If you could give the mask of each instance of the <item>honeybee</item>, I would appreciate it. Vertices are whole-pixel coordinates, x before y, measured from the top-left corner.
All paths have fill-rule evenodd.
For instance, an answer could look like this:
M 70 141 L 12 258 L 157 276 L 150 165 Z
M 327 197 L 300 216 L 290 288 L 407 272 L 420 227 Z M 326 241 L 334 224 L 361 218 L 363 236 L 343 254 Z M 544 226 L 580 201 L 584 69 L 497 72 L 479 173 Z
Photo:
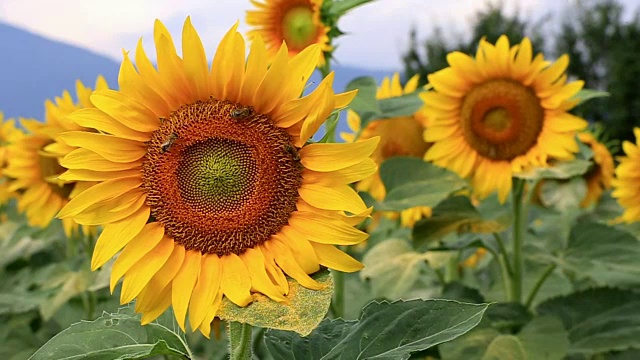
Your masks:
M 300 161 L 300 157 L 298 151 L 295 147 L 290 144 L 286 144 L 285 146 L 285 150 L 291 155 L 294 161 L 298 162 Z
M 164 153 L 165 153 L 170 150 L 170 149 L 175 142 L 178 138 L 178 135 L 175 133 L 171 133 L 166 140 L 161 146 L 161 152 Z
M 236 108 L 231 110 L 230 114 L 231 118 L 237 120 L 241 120 L 246 118 L 250 116 L 252 112 L 252 108 L 250 107 L 239 107 L 241 108 Z

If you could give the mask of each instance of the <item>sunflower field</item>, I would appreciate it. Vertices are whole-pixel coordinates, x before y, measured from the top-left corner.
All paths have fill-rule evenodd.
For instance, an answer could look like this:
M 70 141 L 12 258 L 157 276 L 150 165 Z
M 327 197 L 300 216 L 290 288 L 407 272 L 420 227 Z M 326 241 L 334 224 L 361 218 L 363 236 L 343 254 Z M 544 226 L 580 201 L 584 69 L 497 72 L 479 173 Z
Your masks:
M 0 356 L 5 360 L 254 359 L 632 360 L 640 357 L 640 128 L 632 129 L 635 141 L 610 141 L 606 126 L 588 119 L 581 110 L 594 99 L 608 96 L 607 92 L 586 88 L 583 80 L 568 75 L 569 55 L 551 57 L 535 50 L 530 38 L 479 38 L 472 53 L 455 50 L 446 53 L 446 66 L 423 76 L 392 73 L 379 82 L 369 76 L 352 79 L 345 89 L 334 90 L 335 38 L 346 35 L 337 27 L 339 17 L 372 0 L 254 0 L 245 17 L 252 30 L 244 35 L 232 24 L 211 55 L 188 16 L 180 34 L 172 34 L 159 19 L 153 25 L 153 60 L 140 42 L 134 50 L 124 51 L 116 85 L 100 76 L 45 102 L 43 119 L 0 117 L 0 203 Z M 318 84 L 309 80 L 315 71 L 322 75 Z

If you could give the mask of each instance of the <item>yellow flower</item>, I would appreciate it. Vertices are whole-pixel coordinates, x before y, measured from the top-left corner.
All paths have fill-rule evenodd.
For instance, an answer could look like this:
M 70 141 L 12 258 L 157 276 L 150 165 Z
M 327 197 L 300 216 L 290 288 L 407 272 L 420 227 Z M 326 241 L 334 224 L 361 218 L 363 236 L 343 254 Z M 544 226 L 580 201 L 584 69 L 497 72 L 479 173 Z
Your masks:
M 511 47 L 506 36 L 501 36 L 494 46 L 481 39 L 475 59 L 460 52 L 452 52 L 446 57 L 450 66 L 427 77 L 434 90 L 422 95 L 427 107 L 426 113 L 431 122 L 424 135 L 426 141 L 435 143 L 425 155 L 425 159 L 456 172 L 462 177 L 471 177 L 474 194 L 483 199 L 496 190 L 502 203 L 506 200 L 512 185 L 512 174 L 531 166 L 546 166 L 548 157 L 559 159 L 571 159 L 579 149 L 574 137 L 577 131 L 585 129 L 587 122 L 566 112 L 577 104 L 573 97 L 584 86 L 582 81 L 567 83 L 567 76 L 564 72 L 568 64 L 568 55 L 563 55 L 551 66 L 540 53 L 532 59 L 532 49 L 530 41 L 526 38 L 518 45 Z
M 9 144 L 19 139 L 23 136 L 23 132 L 16 128 L 14 119 L 4 119 L 4 114 L 0 111 L 0 172 L 2 172 L 2 177 L 0 180 L 0 205 L 6 203 L 15 193 L 10 192 L 8 188 L 9 184 L 8 180 L 4 175 L 4 169 L 6 168 L 9 156 L 8 153 Z
M 477 249 L 474 254 L 473 254 L 464 260 L 460 265 L 461 267 L 466 268 L 476 268 L 480 262 L 486 255 L 489 252 L 484 248 L 477 248 Z
M 590 147 L 593 152 L 593 159 L 594 163 L 591 169 L 583 175 L 587 184 L 587 193 L 585 197 L 581 202 L 582 207 L 588 207 L 599 200 L 604 190 L 611 188 L 611 184 L 614 176 L 614 165 L 613 158 L 608 148 L 597 140 L 590 132 L 582 132 L 578 134 L 579 140 Z
M 125 53 L 119 76 L 120 90 L 96 91 L 90 98 L 98 109 L 84 110 L 81 117 L 101 133 L 68 132 L 60 136 L 68 145 L 78 147 L 63 159 L 67 179 L 94 180 L 100 182 L 74 198 L 60 212 L 59 217 L 72 217 L 81 224 L 105 226 L 93 252 L 92 269 L 100 267 L 120 251 L 111 273 L 111 290 L 123 276 L 121 303 L 136 299 L 136 311 L 143 313 L 142 324 L 151 322 L 172 305 L 178 323 L 184 330 L 187 311 L 191 328 L 209 336 L 211 323 L 224 296 L 240 307 L 253 302 L 252 292 L 261 293 L 276 301 L 284 301 L 289 290 L 285 274 L 311 290 L 322 286 L 309 276 L 324 266 L 341 271 L 357 271 L 363 266 L 333 245 L 356 245 L 368 236 L 353 227 L 372 212 L 348 184 L 375 172 L 375 165 L 369 157 L 377 145 L 377 138 L 350 144 L 306 144 L 333 109 L 346 107 L 356 93 L 333 94 L 331 72 L 309 96 L 298 98 L 318 61 L 320 48 L 312 45 L 291 59 L 284 44 L 270 63 L 265 45 L 256 37 L 246 58 L 244 38 L 232 27 L 221 41 L 210 68 L 199 36 L 187 17 L 182 33 L 182 57 L 178 56 L 171 36 L 161 21 L 155 23 L 154 36 L 159 70 L 154 69 L 140 42 L 135 52 L 136 68 Z
M 379 136 L 380 142 L 372 157 L 378 166 L 387 159 L 396 156 L 402 156 L 423 157 L 430 144 L 423 140 L 424 121 L 423 114 L 419 111 L 412 116 L 402 117 L 370 122 L 365 128 L 361 130 L 361 119 L 355 112 L 348 110 L 347 122 L 351 132 L 347 133 L 341 133 L 341 138 L 347 142 L 355 141 L 357 134 L 361 131 L 359 139 L 367 139 Z M 395 73 L 392 78 L 385 77 L 377 91 L 376 99 L 385 99 L 411 93 L 417 90 L 418 80 L 417 75 L 409 79 L 403 90 L 399 77 L 399 73 Z M 386 192 L 378 171 L 356 184 L 357 190 L 369 192 L 376 200 L 384 199 Z M 424 216 L 431 216 L 431 207 L 416 207 L 401 212 L 400 217 L 403 226 L 411 227 Z
M 65 170 L 59 163 L 59 158 L 73 149 L 68 146 L 58 142 L 57 137 L 61 133 L 72 130 L 80 130 L 84 128 L 67 119 L 67 115 L 79 109 L 92 107 L 89 97 L 92 91 L 79 81 L 76 84 L 78 103 L 74 102 L 69 92 L 65 91 L 61 97 L 56 97 L 54 102 L 46 99 L 45 106 L 45 122 L 40 122 L 34 119 L 21 119 L 21 123 L 28 133 L 24 136 L 10 144 L 8 149 L 9 155 L 8 164 L 3 173 L 11 179 L 8 191 L 23 191 L 18 201 L 18 211 L 25 212 L 30 226 L 46 227 L 65 204 L 77 193 L 87 188 L 91 184 L 58 178 Z M 71 236 L 74 231 L 78 229 L 77 223 L 70 219 L 63 219 L 63 226 L 67 236 Z M 104 78 L 99 77 L 96 83 L 96 88 L 108 88 Z
M 318 65 L 323 66 L 326 53 L 332 50 L 328 33 L 331 28 L 322 23 L 320 10 L 324 0 L 263 0 L 264 2 L 251 0 L 258 10 L 247 11 L 246 22 L 255 28 L 247 34 L 252 41 L 257 37 L 261 37 L 265 42 L 271 57 L 275 56 L 284 40 L 288 48 L 290 56 L 294 56 L 310 45 L 317 44 L 322 51 L 319 55 Z
M 634 222 L 640 220 L 640 201 L 637 200 L 640 198 L 640 128 L 634 128 L 634 133 L 636 140 L 636 145 L 628 141 L 623 141 L 623 149 L 626 155 L 618 158 L 620 163 L 615 170 L 616 177 L 612 182 L 614 190 L 611 195 L 617 199 L 619 203 L 625 210 L 622 216 L 623 220 L 628 223 Z

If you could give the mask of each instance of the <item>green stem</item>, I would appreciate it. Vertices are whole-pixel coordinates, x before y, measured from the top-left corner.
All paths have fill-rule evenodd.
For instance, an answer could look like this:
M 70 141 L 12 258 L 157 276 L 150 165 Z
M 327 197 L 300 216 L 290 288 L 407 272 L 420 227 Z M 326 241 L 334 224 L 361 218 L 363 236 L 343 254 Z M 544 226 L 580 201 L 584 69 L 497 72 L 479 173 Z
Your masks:
M 552 274 L 556 267 L 556 264 L 549 264 L 543 273 L 537 281 L 534 287 L 531 291 L 526 301 L 525 306 L 527 308 L 531 307 L 536 296 L 542 286 L 549 276 Z
M 526 218 L 525 220 L 526 214 L 523 213 L 523 194 L 525 181 L 520 179 L 515 179 L 513 187 L 513 205 L 514 213 L 513 236 L 513 274 L 511 284 L 511 301 L 522 303 L 522 286 L 524 275 L 524 263 L 522 249 Z
M 504 290 L 507 303 L 510 299 L 510 279 L 511 273 L 508 267 L 508 263 L 506 260 L 506 256 L 502 254 L 496 252 L 490 248 L 486 248 L 498 262 L 500 266 L 500 271 Z M 496 235 L 498 234 L 493 234 Z
M 508 254 L 502 238 L 499 233 L 493 233 L 493 235 L 499 247 L 500 252 L 502 256 L 505 261 L 505 265 L 509 276 L 513 275 L 513 270 L 510 264 L 506 259 L 508 259 Z
M 445 269 L 445 279 L 446 283 L 450 283 L 454 282 L 458 280 L 460 276 L 458 268 L 458 256 L 452 256 L 448 261 L 448 262 Z
M 252 349 L 251 345 L 252 335 L 252 328 L 249 324 L 234 322 L 228 322 L 228 332 L 230 360 L 248 360 L 252 359 Z
M 335 318 L 339 318 L 344 317 L 344 290 L 345 286 L 344 273 L 339 271 L 333 270 L 331 272 L 333 277 L 334 287 L 334 295 L 332 307 L 332 311 Z

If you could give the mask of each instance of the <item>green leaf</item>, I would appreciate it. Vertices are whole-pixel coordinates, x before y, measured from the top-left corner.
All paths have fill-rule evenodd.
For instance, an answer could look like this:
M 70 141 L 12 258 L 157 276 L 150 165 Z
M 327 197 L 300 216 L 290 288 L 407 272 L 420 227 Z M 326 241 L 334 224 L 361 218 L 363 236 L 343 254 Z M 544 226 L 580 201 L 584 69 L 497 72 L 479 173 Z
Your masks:
M 82 359 L 103 360 L 119 360 L 140 359 L 155 355 L 174 355 L 184 359 L 191 359 L 192 356 L 186 344 L 180 336 L 168 328 L 157 323 L 141 326 L 139 317 L 128 314 L 126 308 L 125 310 L 115 314 L 104 313 L 101 317 L 93 321 L 82 321 L 73 325 L 56 335 L 44 345 L 32 356 L 29 360 L 78 360 Z
M 567 296 L 550 299 L 536 307 L 537 314 L 555 316 L 561 320 L 569 334 L 570 345 L 569 354 L 593 354 L 611 351 L 620 351 L 632 348 L 640 348 L 640 293 L 610 288 L 597 288 L 574 293 Z
M 339 17 L 343 15 L 355 7 L 363 5 L 374 0 L 332 0 L 330 9 L 329 7 L 329 12 L 330 16 Z
M 528 180 L 551 179 L 568 179 L 572 177 L 581 175 L 587 172 L 590 168 L 592 164 L 591 161 L 583 159 L 576 159 L 569 161 L 559 161 L 548 167 L 535 167 L 523 172 L 515 173 L 512 175 L 515 177 Z
M 311 290 L 304 287 L 295 281 L 289 280 L 289 292 L 286 303 L 278 303 L 259 293 L 253 293 L 253 302 L 245 308 L 239 307 L 224 297 L 217 316 L 224 320 L 245 323 L 258 327 L 294 331 L 304 336 L 309 334 L 327 314 L 333 293 L 333 282 L 328 270 L 323 270 L 311 276 L 325 287 L 321 290 Z
M 365 306 L 358 321 L 332 320 L 326 319 L 307 337 L 301 337 L 291 332 L 268 330 L 265 339 L 270 353 L 277 359 L 327 359 L 408 359 L 412 352 L 424 350 L 457 337 L 469 331 L 478 324 L 487 308 L 487 304 L 477 305 L 445 300 L 411 300 L 413 301 L 380 302 L 373 302 Z
M 551 179 L 545 180 L 540 186 L 540 202 L 546 207 L 555 209 L 561 212 L 564 212 L 572 208 L 578 208 L 585 197 L 587 193 L 587 185 L 585 179 L 581 177 L 573 177 L 572 179 L 559 181 Z
M 496 330 L 489 327 L 485 328 L 481 328 L 482 325 L 452 341 L 440 345 L 439 348 L 442 360 L 481 360 L 485 352 L 494 339 L 501 334 Z
M 510 335 L 498 335 L 490 344 L 481 360 L 526 360 L 527 356 L 521 342 L 516 336 Z
M 428 270 L 426 263 L 428 258 L 427 254 L 419 253 L 414 251 L 408 242 L 402 239 L 389 239 L 375 245 L 367 252 L 362 261 L 365 266 L 360 272 L 360 277 L 364 280 L 369 280 L 372 288 L 373 294 L 378 297 L 383 297 L 394 300 L 400 298 L 414 286 L 420 274 Z
M 640 242 L 632 235 L 623 231 L 606 225 L 595 223 L 577 223 L 571 230 L 567 247 L 556 256 L 549 255 L 547 260 L 556 264 L 560 267 L 573 272 L 579 277 L 587 277 L 602 285 L 615 285 L 634 286 L 640 284 Z
M 347 85 L 345 90 L 346 92 L 358 89 L 358 92 L 356 96 L 349 105 L 349 108 L 354 111 L 360 116 L 362 121 L 366 118 L 379 116 L 382 112 L 376 99 L 377 88 L 377 84 L 375 79 L 371 77 L 359 77 L 354 79 Z
M 319 142 L 322 143 L 331 143 L 335 142 L 335 134 L 337 126 L 339 119 L 340 111 L 333 111 L 330 115 L 325 122 L 326 132 L 325 134 Z
M 536 318 L 525 326 L 518 335 L 521 342 L 527 355 L 527 360 L 561 360 L 565 358 L 569 347 L 569 343 L 568 334 L 560 320 L 554 317 L 544 316 Z
M 589 89 L 582 89 L 570 100 L 578 100 L 578 105 L 595 98 L 605 97 L 609 97 L 610 95 L 608 92 Z
M 424 106 L 423 100 L 419 97 L 420 91 L 417 91 L 399 96 L 378 100 L 378 105 L 381 111 L 381 115 L 378 119 L 389 119 L 397 117 L 411 116 Z M 372 120 L 378 120 L 376 119 L 369 119 Z
M 378 210 L 385 211 L 399 211 L 418 206 L 434 207 L 452 193 L 464 187 L 467 183 L 454 173 L 426 162 L 421 159 L 408 157 L 393 157 L 383 162 L 380 168 L 380 176 L 387 192 L 384 202 L 379 203 Z
M 37 309 L 41 302 L 46 299 L 46 294 L 38 294 L 41 296 L 33 296 L 36 294 L 30 293 L 0 293 L 0 315 L 7 314 L 16 314 L 26 312 L 35 309 Z
M 509 226 L 510 218 L 510 211 L 495 212 L 491 213 L 486 211 L 480 212 L 472 205 L 469 198 L 465 196 L 454 196 L 443 201 L 434 208 L 432 216 L 416 224 L 413 229 L 412 237 L 417 242 L 416 246 L 420 247 L 430 242 L 439 240 L 449 233 L 453 232 L 462 233 L 466 232 L 485 233 L 501 232 Z
M 62 286 L 56 292 L 55 296 L 48 300 L 41 303 L 40 306 L 40 313 L 45 321 L 49 320 L 55 314 L 57 310 L 72 298 L 86 291 L 89 286 L 92 274 L 87 271 L 69 272 L 65 273 L 62 279 L 56 280 L 62 282 Z
M 522 304 L 510 302 L 511 303 L 497 303 L 492 305 L 488 310 L 485 317 L 491 321 L 493 327 L 499 329 L 516 329 L 521 327 L 530 321 L 532 316 L 530 313 Z

